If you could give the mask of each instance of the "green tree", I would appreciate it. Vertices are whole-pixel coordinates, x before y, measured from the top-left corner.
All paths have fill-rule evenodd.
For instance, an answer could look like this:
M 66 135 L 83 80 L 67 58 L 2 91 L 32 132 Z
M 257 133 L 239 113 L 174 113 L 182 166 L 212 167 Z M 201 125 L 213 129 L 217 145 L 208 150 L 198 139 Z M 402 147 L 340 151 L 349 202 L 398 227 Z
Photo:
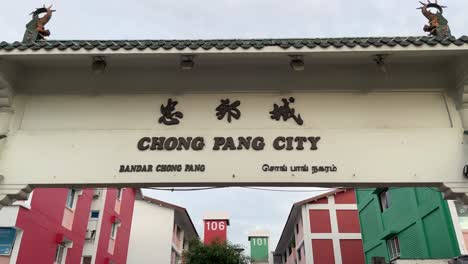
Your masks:
M 195 240 L 190 243 L 189 250 L 184 253 L 185 263 L 188 264 L 246 264 L 250 263 L 248 258 L 238 250 L 242 247 L 231 244 L 228 241 L 227 243 L 215 242 L 209 245 L 203 244 L 200 240 Z

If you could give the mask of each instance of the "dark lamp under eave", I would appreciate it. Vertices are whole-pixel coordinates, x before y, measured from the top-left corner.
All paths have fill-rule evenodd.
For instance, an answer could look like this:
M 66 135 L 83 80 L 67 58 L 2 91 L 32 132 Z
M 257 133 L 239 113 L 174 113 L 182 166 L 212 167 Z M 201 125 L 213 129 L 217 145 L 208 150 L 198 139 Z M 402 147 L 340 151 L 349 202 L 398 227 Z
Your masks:
M 92 69 L 92 73 L 96 75 L 99 75 L 104 73 L 107 67 L 107 63 L 104 57 L 95 57 L 93 58 Z
M 294 55 L 293 54 L 290 64 L 291 68 L 295 71 L 304 71 L 305 69 L 305 64 L 302 56 Z

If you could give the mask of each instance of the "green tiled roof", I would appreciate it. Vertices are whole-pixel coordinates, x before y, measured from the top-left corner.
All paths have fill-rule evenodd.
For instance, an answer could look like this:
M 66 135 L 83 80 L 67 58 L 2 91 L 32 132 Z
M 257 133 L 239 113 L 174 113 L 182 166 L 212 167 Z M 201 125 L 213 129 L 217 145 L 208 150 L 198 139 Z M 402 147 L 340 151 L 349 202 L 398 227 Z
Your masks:
M 173 49 L 182 50 L 187 48 L 193 50 L 221 50 L 228 49 L 232 50 L 239 49 L 247 49 L 251 48 L 260 49 L 267 47 L 294 48 L 323 48 L 332 47 L 339 48 L 346 47 L 350 48 L 359 47 L 365 48 L 370 47 L 393 47 L 398 46 L 402 47 L 427 45 L 432 46 L 440 45 L 447 46 L 455 45 L 460 46 L 468 43 L 468 36 L 443 38 L 422 36 L 418 37 L 380 37 L 358 38 L 327 38 L 305 39 L 248 39 L 244 40 L 240 39 L 212 40 L 54 40 L 40 41 L 33 43 L 12 42 L 14 43 L 0 42 L 0 51 L 10 51 L 17 50 L 21 51 L 30 50 L 70 50 L 74 51 L 81 50 L 91 50 L 96 49 L 101 51 L 108 50 L 144 50 L 148 49 L 153 50 L 171 50 Z

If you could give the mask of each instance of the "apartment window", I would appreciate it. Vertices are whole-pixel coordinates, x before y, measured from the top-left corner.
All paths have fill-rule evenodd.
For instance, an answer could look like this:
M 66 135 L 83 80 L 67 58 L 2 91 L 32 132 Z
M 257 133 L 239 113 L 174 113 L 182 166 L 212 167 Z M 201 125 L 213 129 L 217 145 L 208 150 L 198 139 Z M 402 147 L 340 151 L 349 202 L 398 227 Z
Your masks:
M 84 256 L 83 259 L 82 264 L 91 264 L 92 262 L 92 257 L 90 256 Z
M 392 239 L 387 240 L 387 245 L 389 253 L 390 259 L 392 262 L 400 257 L 400 250 L 398 237 L 394 236 L 396 237 L 390 238 Z
M 391 198 L 390 193 L 388 188 L 385 188 L 384 190 L 379 193 L 379 199 L 381 207 L 381 210 L 382 212 L 391 207 Z
M 302 256 L 301 252 L 302 254 L 301 250 L 302 252 L 302 247 L 297 250 L 298 260 L 301 261 L 302 257 Z
M 289 245 L 288 250 L 288 256 L 292 254 L 292 247 L 293 246 Z
M 56 250 L 55 254 L 55 258 L 54 263 L 57 264 L 62 264 L 64 263 L 64 259 L 65 251 L 66 250 L 64 245 L 62 244 L 58 244 Z
M 296 234 L 300 233 L 299 232 L 299 225 L 297 222 L 295 227 L 296 229 Z
M 117 230 L 118 224 L 117 223 L 113 223 L 111 229 L 111 238 L 114 239 L 115 239 L 117 234 Z
M 99 217 L 99 210 L 92 210 L 90 216 L 91 219 L 98 219 Z
M 468 206 L 467 206 L 460 202 L 456 201 L 454 203 L 456 207 L 457 213 L 459 220 L 459 224 L 460 222 L 461 229 L 468 229 Z
M 72 209 L 74 205 L 75 199 L 76 190 L 74 189 L 69 189 L 68 192 L 67 196 L 66 205 L 68 208 Z
M 95 239 L 96 231 L 97 230 L 87 229 L 86 233 L 85 240 L 91 241 Z
M 182 231 L 180 227 L 177 225 L 176 226 L 176 236 L 179 240 L 180 239 Z
M 15 241 L 18 235 L 17 233 L 18 233 L 16 229 L 12 228 L 0 227 L 0 238 L 1 244 L 0 256 L 10 256 L 12 253 L 15 243 Z
M 284 263 L 288 262 L 287 261 L 287 252 L 285 252 L 284 255 Z
M 122 188 L 118 188 L 117 191 L 117 199 L 120 200 L 122 199 L 123 189 Z

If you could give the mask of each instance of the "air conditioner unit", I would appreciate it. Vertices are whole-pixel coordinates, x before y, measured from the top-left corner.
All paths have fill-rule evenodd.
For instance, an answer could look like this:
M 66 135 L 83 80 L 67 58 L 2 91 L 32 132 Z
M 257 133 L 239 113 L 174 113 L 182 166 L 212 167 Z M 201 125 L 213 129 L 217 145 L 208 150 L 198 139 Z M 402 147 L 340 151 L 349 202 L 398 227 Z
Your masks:
M 89 229 L 86 231 L 85 240 L 94 240 L 95 238 L 96 230 L 91 230 Z
M 99 199 L 99 198 L 101 195 L 101 190 L 94 190 L 93 197 L 93 199 Z

